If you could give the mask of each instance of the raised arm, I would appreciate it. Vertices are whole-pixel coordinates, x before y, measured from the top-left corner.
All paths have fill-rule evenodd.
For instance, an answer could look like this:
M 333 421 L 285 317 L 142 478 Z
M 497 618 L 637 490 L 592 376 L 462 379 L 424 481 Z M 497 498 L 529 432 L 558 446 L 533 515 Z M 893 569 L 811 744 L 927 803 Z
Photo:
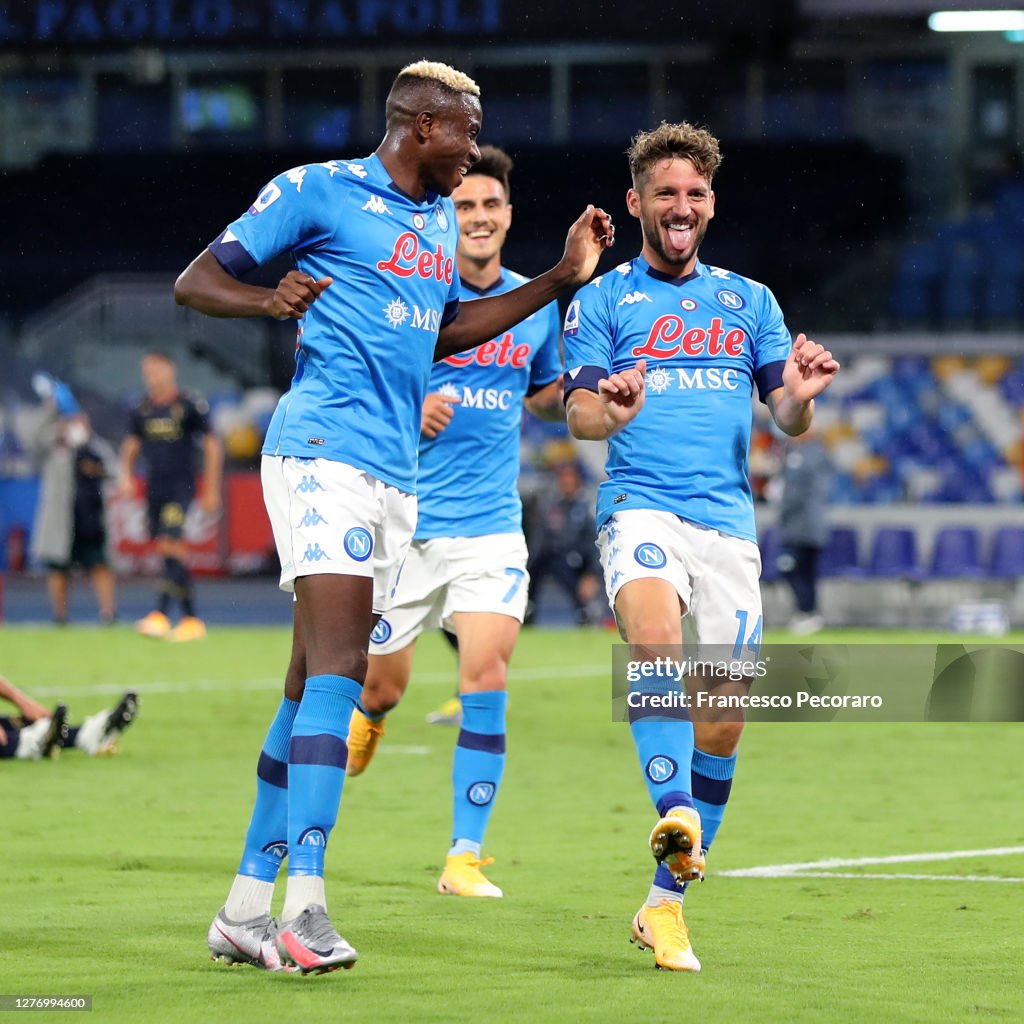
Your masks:
M 783 386 L 772 391 L 767 397 L 767 403 L 777 426 L 789 436 L 797 436 L 803 433 L 810 427 L 814 409 L 814 398 L 826 389 L 841 366 L 823 346 L 808 339 L 802 332 L 796 338 L 783 370 Z
M 440 331 L 434 355 L 435 361 L 474 347 L 514 326 L 565 292 L 574 289 L 589 280 L 603 251 L 614 244 L 614 227 L 608 214 L 591 204 L 569 229 L 563 256 L 556 266 L 518 288 L 500 295 L 462 303 L 458 317 Z

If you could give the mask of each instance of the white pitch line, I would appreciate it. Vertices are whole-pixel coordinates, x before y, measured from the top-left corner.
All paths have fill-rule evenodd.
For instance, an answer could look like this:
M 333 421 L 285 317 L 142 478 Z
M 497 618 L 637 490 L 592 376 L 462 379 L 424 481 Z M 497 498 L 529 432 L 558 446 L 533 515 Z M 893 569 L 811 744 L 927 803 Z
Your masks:
M 817 878 L 865 879 L 886 880 L 924 880 L 931 881 L 1024 883 L 1024 877 L 987 876 L 969 875 L 939 875 L 900 873 L 875 873 L 829 872 L 825 871 L 817 872 L 808 871 L 776 876 L 756 876 L 760 877 Z M 720 872 L 717 874 L 735 877 L 734 872 Z
M 239 681 L 211 680 L 126 682 L 97 684 L 79 687 L 32 687 L 32 695 L 40 697 L 63 698 L 69 695 L 97 696 L 118 695 L 131 688 L 142 694 L 183 694 L 201 692 L 236 692 L 277 690 L 283 687 L 283 676 Z M 556 668 L 526 668 L 509 670 L 510 683 L 566 679 L 579 679 L 590 678 L 610 672 L 612 665 L 608 664 L 567 666 Z M 457 679 L 457 672 L 454 668 L 449 672 L 413 673 L 412 685 L 454 685 Z
M 763 866 L 717 872 L 720 876 L 736 878 L 810 878 L 903 879 L 947 881 L 979 881 L 1024 882 L 1024 878 L 968 875 L 920 875 L 916 874 L 840 872 L 826 869 L 884 865 L 889 864 L 949 861 L 1024 854 L 1024 845 L 976 850 L 965 850 L 859 858 L 836 858 L 807 862 Z
M 377 754 L 387 754 L 417 756 L 427 755 L 432 753 L 432 748 L 427 746 L 406 745 L 406 746 L 386 744 L 378 748 Z

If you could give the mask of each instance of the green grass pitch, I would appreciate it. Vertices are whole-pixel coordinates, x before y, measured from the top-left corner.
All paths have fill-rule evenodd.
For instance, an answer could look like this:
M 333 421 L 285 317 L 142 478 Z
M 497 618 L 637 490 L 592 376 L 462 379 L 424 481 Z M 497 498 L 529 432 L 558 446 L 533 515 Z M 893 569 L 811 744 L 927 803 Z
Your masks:
M 506 892 L 502 902 L 443 898 L 434 891 L 450 829 L 449 771 L 454 729 L 425 725 L 424 714 L 451 692 L 454 657 L 435 636 L 422 640 L 413 683 L 368 774 L 348 783 L 328 855 L 328 897 L 333 920 L 362 955 L 354 970 L 307 978 L 210 963 L 204 936 L 236 869 L 251 803 L 257 751 L 277 701 L 289 640 L 285 629 L 214 629 L 204 642 L 178 647 L 141 640 L 126 630 L 7 630 L 0 631 L 0 670 L 29 692 L 67 699 L 75 719 L 109 704 L 123 688 L 141 692 L 142 713 L 115 758 L 91 759 L 72 751 L 53 763 L 4 762 L 0 769 L 3 875 L 0 921 L 0 994 L 91 994 L 94 1021 L 474 1021 L 923 1022 L 1024 1019 L 1020 883 L 900 879 L 722 876 L 723 871 L 783 863 L 1024 846 L 1020 726 L 986 724 L 765 724 L 747 729 L 732 800 L 709 863 L 709 878 L 687 897 L 687 918 L 704 970 L 696 976 L 660 972 L 627 942 L 630 919 L 646 893 L 654 866 L 645 842 L 653 817 L 626 725 L 610 723 L 608 632 L 525 631 L 515 656 L 511 689 L 508 766 L 484 850 L 498 859 L 488 873 Z M 1024 854 L 843 869 L 849 873 L 1024 876 Z M 914 634 L 859 634 L 875 642 L 928 639 Z

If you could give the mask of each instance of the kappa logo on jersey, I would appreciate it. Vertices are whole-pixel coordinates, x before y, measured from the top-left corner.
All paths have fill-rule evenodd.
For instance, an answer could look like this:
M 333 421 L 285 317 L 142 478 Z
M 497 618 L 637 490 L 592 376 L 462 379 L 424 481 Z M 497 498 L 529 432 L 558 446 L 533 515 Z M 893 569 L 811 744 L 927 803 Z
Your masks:
M 646 542 L 638 545 L 634 551 L 634 558 L 637 563 L 647 568 L 656 569 L 662 568 L 668 563 L 665 553 L 658 545 L 651 542 Z
M 719 279 L 730 280 L 732 279 L 730 272 L 724 269 L 716 267 L 709 267 L 711 276 Z
M 296 191 L 301 192 L 303 182 L 309 168 L 303 167 L 297 167 L 286 172 L 285 176 L 288 181 L 296 185 Z
M 493 800 L 496 789 L 494 782 L 484 781 L 478 781 L 469 786 L 466 794 L 469 801 L 476 806 L 485 806 Z
M 390 638 L 392 634 L 392 628 L 390 624 L 386 619 L 382 617 L 378 621 L 370 635 L 371 642 L 379 645 L 387 642 Z
M 664 755 L 657 755 L 649 760 L 645 768 L 645 772 L 650 780 L 656 784 L 662 784 L 672 779 L 678 771 L 677 763 L 671 758 Z
M 657 317 L 644 344 L 632 347 L 632 355 L 637 358 L 669 359 L 681 354 L 688 356 L 725 356 L 736 357 L 742 355 L 747 335 L 741 328 L 734 328 L 726 331 L 722 318 L 713 317 L 708 328 L 695 327 L 687 330 L 683 318 L 673 313 Z
M 322 560 L 331 560 L 326 552 L 317 543 L 307 545 L 305 552 L 299 564 L 312 563 L 316 563 Z
M 386 214 L 390 215 L 391 212 L 380 196 L 373 194 L 361 208 L 361 210 L 379 214 Z
M 517 369 L 525 368 L 529 363 L 531 349 L 528 344 L 514 345 L 514 332 L 508 331 L 498 339 L 483 343 L 469 352 L 448 357 L 443 361 L 452 366 L 462 367 L 474 364 L 481 366 L 495 365 L 500 366 L 511 366 Z
M 365 179 L 368 173 L 363 165 L 355 163 L 347 162 L 343 165 L 350 173 L 361 179 Z
M 728 309 L 736 311 L 744 308 L 745 302 L 742 297 L 735 292 L 724 288 L 716 293 L 716 297 L 719 302 Z
M 624 296 L 617 304 L 620 307 L 624 305 L 632 305 L 643 301 L 652 302 L 649 296 L 640 291 L 634 291 Z
M 434 279 L 451 285 L 454 275 L 454 262 L 452 258 L 445 256 L 442 246 L 438 244 L 433 252 L 421 249 L 418 237 L 414 232 L 403 232 L 396 241 L 391 255 L 387 260 L 379 261 L 376 266 L 379 271 L 393 274 L 404 279 L 417 275 L 425 279 Z
M 392 328 L 396 329 L 403 325 L 409 318 L 411 314 L 407 305 L 400 297 L 396 297 L 387 304 L 382 310 L 388 323 Z
M 301 520 L 298 524 L 298 528 L 305 528 L 315 527 L 322 524 L 329 525 L 323 516 L 315 509 L 306 509 Z
M 574 335 L 578 332 L 580 324 L 580 300 L 573 300 L 568 306 L 564 322 L 563 330 L 564 336 L 570 336 Z
M 282 194 L 281 190 L 275 182 L 269 182 L 259 194 L 250 208 L 248 212 L 254 216 L 266 209 L 279 198 Z
M 362 527 L 353 527 L 346 532 L 343 543 L 346 552 L 356 561 L 366 561 L 371 555 L 373 548 L 373 539 L 368 530 Z
M 322 484 L 320 484 L 316 477 L 312 475 L 304 475 L 295 489 L 295 493 L 300 494 L 314 493 L 319 490 L 325 490 Z
M 449 228 L 449 223 L 447 215 L 442 204 L 439 203 L 435 208 L 435 214 L 438 225 L 442 231 L 447 231 Z

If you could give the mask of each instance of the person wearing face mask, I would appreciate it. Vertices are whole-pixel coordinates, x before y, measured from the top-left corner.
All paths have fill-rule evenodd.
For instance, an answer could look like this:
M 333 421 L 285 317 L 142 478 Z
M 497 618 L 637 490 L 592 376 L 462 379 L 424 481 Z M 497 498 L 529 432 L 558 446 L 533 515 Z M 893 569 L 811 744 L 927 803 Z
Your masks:
M 98 602 L 101 622 L 108 625 L 116 620 L 116 583 L 107 558 L 104 482 L 111 477 L 115 459 L 113 448 L 93 434 L 88 416 L 82 411 L 69 388 L 60 381 L 47 381 L 41 378 L 37 390 L 43 394 L 49 412 L 35 439 L 35 449 L 41 472 L 41 483 L 32 540 L 32 554 L 35 561 L 45 566 L 53 619 L 57 625 L 66 625 L 69 619 L 68 604 L 69 582 L 72 569 L 77 566 L 89 575 Z

